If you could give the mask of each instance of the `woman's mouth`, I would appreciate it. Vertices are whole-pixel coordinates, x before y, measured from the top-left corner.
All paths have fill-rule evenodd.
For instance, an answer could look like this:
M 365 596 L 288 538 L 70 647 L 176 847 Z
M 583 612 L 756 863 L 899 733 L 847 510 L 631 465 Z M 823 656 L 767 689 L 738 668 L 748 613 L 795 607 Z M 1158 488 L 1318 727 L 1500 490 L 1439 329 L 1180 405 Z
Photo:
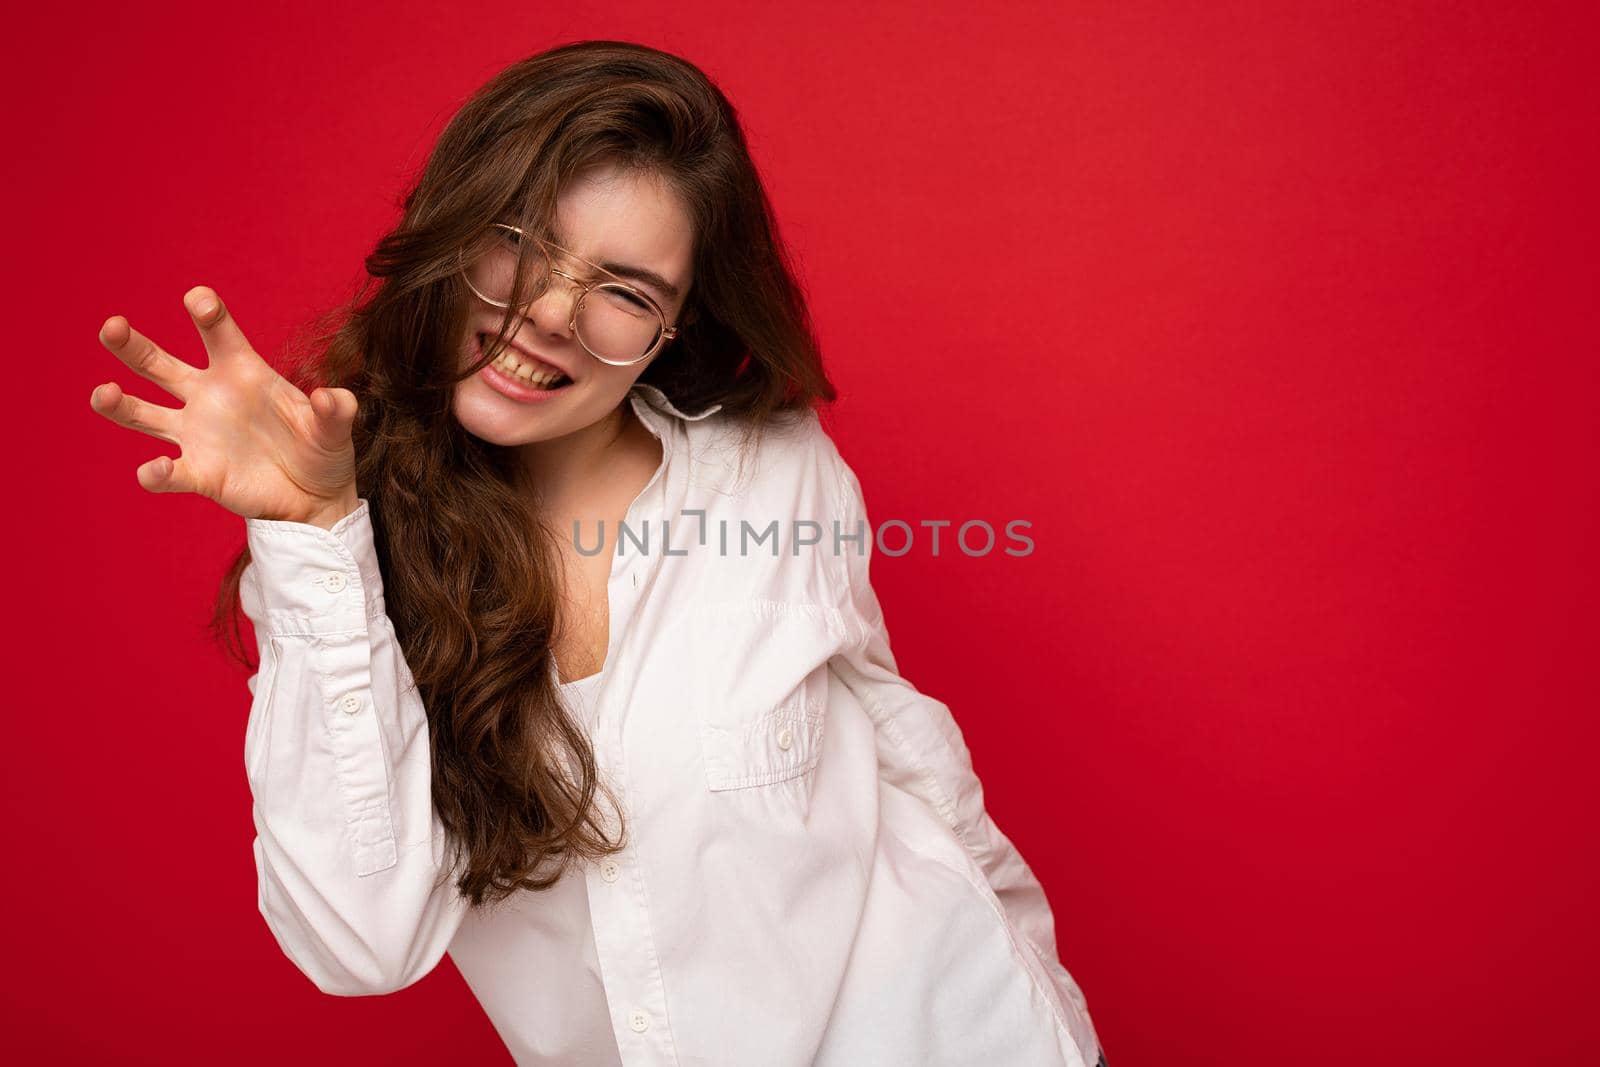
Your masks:
M 540 368 L 532 361 L 506 348 L 489 365 L 500 375 L 509 380 L 511 384 L 520 385 L 531 391 L 541 393 L 551 393 L 571 384 L 572 380 L 562 372 Z M 477 356 L 481 358 L 489 335 L 481 333 L 477 335 Z

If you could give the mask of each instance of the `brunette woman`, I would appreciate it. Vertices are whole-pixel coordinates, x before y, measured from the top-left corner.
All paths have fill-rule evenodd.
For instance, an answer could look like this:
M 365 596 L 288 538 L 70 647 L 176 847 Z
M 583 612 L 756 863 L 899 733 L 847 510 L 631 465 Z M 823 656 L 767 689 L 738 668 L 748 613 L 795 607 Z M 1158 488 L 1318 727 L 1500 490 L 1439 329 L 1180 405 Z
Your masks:
M 835 396 L 733 106 L 695 66 L 665 52 L 622 42 L 581 42 L 534 55 L 497 74 L 454 115 L 404 204 L 403 216 L 367 259 L 368 283 L 291 383 L 254 351 L 218 292 L 199 286 L 184 296 L 209 356 L 203 369 L 172 356 L 114 315 L 99 335 L 110 352 L 181 402 L 166 408 L 100 385 L 90 402 L 106 418 L 179 447 L 136 471 L 146 491 L 200 493 L 245 519 L 246 547 L 227 576 L 219 607 L 253 622 L 256 653 L 245 743 L 261 913 L 289 959 L 327 994 L 382 995 L 417 982 L 448 952 L 520 1064 L 1103 1065 L 1083 993 L 1057 958 L 1053 913 L 1030 867 L 990 817 L 951 709 L 900 677 L 867 569 L 873 537 L 859 483 L 816 415 Z

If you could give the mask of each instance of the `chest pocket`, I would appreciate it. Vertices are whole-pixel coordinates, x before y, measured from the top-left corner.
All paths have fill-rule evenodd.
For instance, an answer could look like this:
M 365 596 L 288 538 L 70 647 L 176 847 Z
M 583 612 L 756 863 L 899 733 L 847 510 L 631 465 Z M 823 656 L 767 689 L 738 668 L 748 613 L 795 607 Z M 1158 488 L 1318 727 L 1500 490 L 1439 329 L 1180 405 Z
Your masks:
M 692 646 L 694 702 L 704 756 L 708 788 L 713 791 L 743 791 L 741 798 L 781 807 L 805 816 L 809 808 L 810 788 L 823 745 L 829 680 L 828 660 L 843 646 L 844 626 L 838 610 L 820 605 L 763 600 L 706 603 L 695 608 Z

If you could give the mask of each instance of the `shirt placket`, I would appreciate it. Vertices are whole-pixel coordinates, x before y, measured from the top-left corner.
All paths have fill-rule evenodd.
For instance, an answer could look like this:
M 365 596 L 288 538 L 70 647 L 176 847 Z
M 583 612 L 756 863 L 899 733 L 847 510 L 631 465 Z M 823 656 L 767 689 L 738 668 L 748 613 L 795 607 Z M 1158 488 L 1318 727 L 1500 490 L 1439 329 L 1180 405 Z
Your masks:
M 610 624 L 608 661 L 597 698 L 592 742 L 599 770 L 612 781 L 629 823 L 629 840 L 624 850 L 585 867 L 595 945 L 615 1037 L 622 1063 L 631 1067 L 678 1064 L 668 1018 L 662 973 L 652 933 L 631 808 L 632 794 L 622 750 L 621 717 L 604 695 L 610 675 L 631 671 L 635 647 L 618 636 L 627 633 L 641 596 L 662 559 L 657 546 L 675 479 L 682 472 L 670 460 L 674 428 L 651 420 L 661 433 L 665 465 L 629 511 L 626 521 L 634 532 L 649 529 L 649 552 L 642 554 L 630 540 L 623 556 L 615 557 L 608 587 Z M 610 819 L 612 837 L 618 829 Z

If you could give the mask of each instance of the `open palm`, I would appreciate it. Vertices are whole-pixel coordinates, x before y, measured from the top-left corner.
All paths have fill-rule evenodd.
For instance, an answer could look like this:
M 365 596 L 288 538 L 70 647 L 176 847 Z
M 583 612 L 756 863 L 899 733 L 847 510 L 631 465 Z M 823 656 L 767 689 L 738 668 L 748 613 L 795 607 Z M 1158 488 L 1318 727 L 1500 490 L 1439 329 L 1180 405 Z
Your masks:
M 161 456 L 142 464 L 135 474 L 141 486 L 152 492 L 191 492 L 210 498 L 238 516 L 330 524 L 356 508 L 355 456 L 350 433 L 358 405 L 354 394 L 343 388 L 318 388 L 309 397 L 271 367 L 249 344 L 227 309 L 211 288 L 197 286 L 183 297 L 210 357 L 203 370 L 175 357 L 138 332 L 121 316 L 110 317 L 100 329 L 100 342 L 137 374 L 156 383 L 183 403 L 179 408 L 165 407 L 125 394 L 115 382 L 101 384 L 90 395 L 91 408 L 115 423 L 179 446 L 178 457 Z

